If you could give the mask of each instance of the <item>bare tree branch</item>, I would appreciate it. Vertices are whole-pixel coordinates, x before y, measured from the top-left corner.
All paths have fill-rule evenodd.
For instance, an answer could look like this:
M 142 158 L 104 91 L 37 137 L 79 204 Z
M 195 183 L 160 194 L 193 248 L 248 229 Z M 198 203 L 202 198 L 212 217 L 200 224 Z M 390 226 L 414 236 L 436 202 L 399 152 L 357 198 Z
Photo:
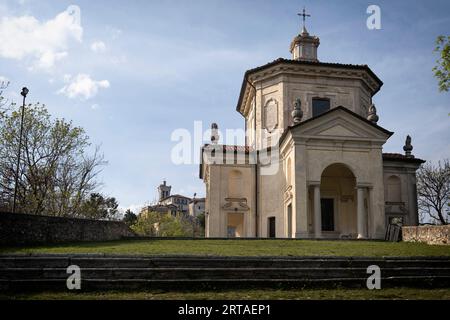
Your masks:
M 448 159 L 444 159 L 442 163 L 439 161 L 437 165 L 430 164 L 426 164 L 421 167 L 418 172 L 417 179 L 418 198 L 419 212 L 424 218 L 428 217 L 441 224 L 448 224 L 449 216 L 450 194 L 450 164 Z

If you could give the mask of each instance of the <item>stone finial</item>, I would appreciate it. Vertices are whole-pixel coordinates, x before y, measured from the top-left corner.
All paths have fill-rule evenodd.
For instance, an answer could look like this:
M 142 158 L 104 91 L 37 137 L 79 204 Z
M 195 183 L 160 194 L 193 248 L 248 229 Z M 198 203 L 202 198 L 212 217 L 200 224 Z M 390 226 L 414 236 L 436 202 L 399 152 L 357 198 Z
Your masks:
M 216 123 L 212 123 L 211 126 L 211 143 L 213 144 L 217 144 L 219 140 L 218 125 Z
M 377 114 L 377 112 L 376 108 L 374 104 L 371 104 L 370 108 L 369 106 L 369 111 L 367 119 L 368 120 L 376 124 L 378 122 L 379 118 Z
M 302 118 L 303 114 L 301 107 L 301 99 L 299 98 L 297 98 L 294 103 L 294 108 L 291 114 L 294 124 L 296 124 L 300 123 Z
M 403 149 L 405 152 L 405 156 L 407 157 L 414 158 L 414 157 L 411 152 L 413 149 L 413 147 L 411 143 L 411 137 L 408 135 L 407 135 Z

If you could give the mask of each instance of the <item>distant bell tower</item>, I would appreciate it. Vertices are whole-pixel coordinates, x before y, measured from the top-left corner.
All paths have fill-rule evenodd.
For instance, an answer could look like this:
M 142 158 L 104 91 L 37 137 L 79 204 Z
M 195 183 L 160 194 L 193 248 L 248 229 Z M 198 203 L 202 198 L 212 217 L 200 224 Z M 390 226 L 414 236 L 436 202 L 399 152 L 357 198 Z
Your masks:
M 315 36 L 310 36 L 305 26 L 305 18 L 310 16 L 310 14 L 306 14 L 305 7 L 302 13 L 297 14 L 303 18 L 303 26 L 300 34 L 295 37 L 291 43 L 290 47 L 290 51 L 294 60 L 305 61 L 318 62 L 317 55 L 317 49 L 320 43 L 319 38 Z
M 171 188 L 172 187 L 167 185 L 165 180 L 164 179 L 163 183 L 158 186 L 159 197 L 159 201 L 170 196 Z

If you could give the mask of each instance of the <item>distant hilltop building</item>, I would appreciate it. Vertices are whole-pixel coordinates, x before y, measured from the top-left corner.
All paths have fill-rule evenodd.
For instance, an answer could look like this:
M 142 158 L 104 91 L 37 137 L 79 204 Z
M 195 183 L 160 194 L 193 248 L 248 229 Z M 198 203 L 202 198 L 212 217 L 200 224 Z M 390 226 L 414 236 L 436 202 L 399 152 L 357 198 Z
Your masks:
M 200 177 L 206 185 L 206 237 L 224 237 L 335 238 L 384 239 L 388 224 L 418 225 L 416 171 L 424 161 L 412 156 L 411 137 L 407 137 L 404 148 L 405 153 L 383 153 L 383 146 L 393 133 L 377 124 L 379 117 L 372 99 L 384 84 L 367 65 L 358 65 L 320 62 L 316 53 L 320 42 L 318 37 L 310 35 L 304 26 L 290 45 L 291 59 L 281 58 L 245 72 L 236 109 L 245 119 L 246 141 L 244 146 L 218 144 L 218 124 L 211 125 L 211 143 L 203 146 L 201 152 Z M 254 159 L 271 153 L 276 154 L 274 174 L 262 174 L 268 165 Z
M 190 201 L 189 206 L 189 215 L 196 217 L 201 214 L 204 214 L 205 212 L 205 198 L 195 198 L 195 197 Z
M 144 207 L 141 211 L 141 213 L 146 212 L 151 212 L 166 213 L 175 216 L 178 214 L 196 216 L 204 211 L 204 207 L 205 198 L 191 198 L 178 194 L 171 195 L 171 187 L 164 179 L 163 183 L 158 186 L 158 202 L 157 204 Z
M 165 198 L 169 196 L 170 196 L 171 188 L 172 187 L 167 185 L 165 179 L 162 184 L 158 186 L 159 199 L 159 203 L 160 202 Z

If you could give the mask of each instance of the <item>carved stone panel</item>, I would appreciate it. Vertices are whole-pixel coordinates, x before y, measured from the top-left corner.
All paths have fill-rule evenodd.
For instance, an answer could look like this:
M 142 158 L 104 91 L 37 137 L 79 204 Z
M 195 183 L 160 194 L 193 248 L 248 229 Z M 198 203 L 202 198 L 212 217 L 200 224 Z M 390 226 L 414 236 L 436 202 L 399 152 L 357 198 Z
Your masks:
M 278 103 L 275 99 L 271 98 L 265 104 L 263 113 L 264 115 L 264 127 L 270 132 L 272 132 L 278 125 Z
M 245 198 L 225 198 L 226 203 L 222 206 L 222 208 L 228 211 L 236 211 L 234 212 L 243 211 L 247 211 L 250 209 L 248 205 L 247 204 L 247 199 Z

